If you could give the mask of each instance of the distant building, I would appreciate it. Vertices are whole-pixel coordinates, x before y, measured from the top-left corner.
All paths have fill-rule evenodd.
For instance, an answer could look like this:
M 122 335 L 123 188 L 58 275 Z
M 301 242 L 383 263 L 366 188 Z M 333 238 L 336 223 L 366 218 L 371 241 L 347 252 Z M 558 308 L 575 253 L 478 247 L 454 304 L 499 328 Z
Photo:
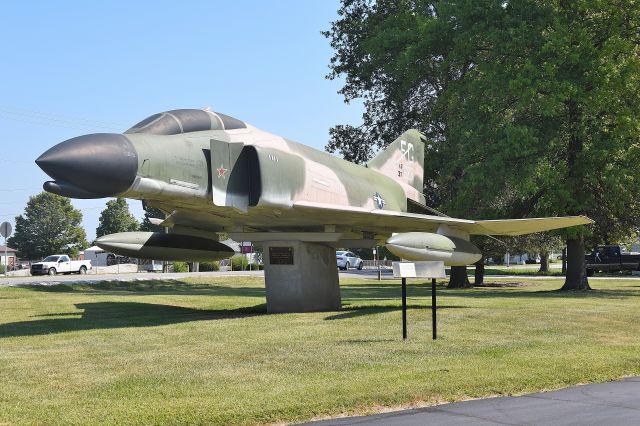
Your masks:
M 92 266 L 108 266 L 107 260 L 110 253 L 106 253 L 104 250 L 96 246 L 85 249 L 83 253 L 84 260 L 89 260 L 92 262 Z
M 17 261 L 17 250 L 0 244 L 0 265 L 9 265 L 9 268 L 13 268 Z M 6 259 L 5 256 L 5 248 L 6 250 Z

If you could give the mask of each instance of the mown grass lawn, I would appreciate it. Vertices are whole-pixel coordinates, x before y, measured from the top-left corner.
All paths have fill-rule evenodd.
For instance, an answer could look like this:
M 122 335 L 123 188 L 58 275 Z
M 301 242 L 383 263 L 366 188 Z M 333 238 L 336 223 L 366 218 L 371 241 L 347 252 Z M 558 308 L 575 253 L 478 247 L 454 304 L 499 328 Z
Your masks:
M 399 284 L 388 281 L 343 281 L 343 308 L 342 312 L 266 315 L 262 278 L 189 279 L 182 282 L 148 282 L 0 289 L 0 424 L 160 424 L 244 424 L 297 421 L 347 413 L 366 413 L 388 407 L 428 404 L 494 395 L 517 394 L 640 374 L 640 281 L 592 281 L 595 292 L 567 294 L 551 291 L 561 286 L 561 281 L 539 281 L 525 287 L 454 290 L 439 289 L 439 340 L 431 341 L 430 286 L 418 282 L 409 284 L 409 342 L 400 339 Z

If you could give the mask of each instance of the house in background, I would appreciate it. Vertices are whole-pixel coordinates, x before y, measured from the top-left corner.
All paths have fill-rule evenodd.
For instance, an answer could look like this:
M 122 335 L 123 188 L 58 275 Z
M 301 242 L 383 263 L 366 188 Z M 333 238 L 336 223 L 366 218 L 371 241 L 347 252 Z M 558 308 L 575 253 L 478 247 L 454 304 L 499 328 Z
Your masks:
M 9 269 L 13 268 L 17 261 L 17 250 L 9 247 L 5 247 L 4 245 L 0 245 L 0 265 L 9 265 Z M 5 249 L 6 251 L 6 258 L 5 255 Z
M 92 262 L 92 266 L 108 266 L 107 262 L 109 253 L 105 253 L 105 251 L 99 247 L 94 246 L 84 250 L 82 253 L 82 257 L 86 260 L 90 260 Z

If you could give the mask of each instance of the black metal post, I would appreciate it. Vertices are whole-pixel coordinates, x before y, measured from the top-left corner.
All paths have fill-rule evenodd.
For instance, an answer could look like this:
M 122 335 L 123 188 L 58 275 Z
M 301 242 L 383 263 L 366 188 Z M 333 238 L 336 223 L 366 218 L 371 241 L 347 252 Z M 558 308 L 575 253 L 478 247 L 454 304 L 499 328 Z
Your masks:
M 406 278 L 402 278 L 402 316 L 403 340 L 407 340 L 407 312 L 406 289 Z
M 434 341 L 437 337 L 437 326 L 436 305 L 436 278 L 432 279 L 431 287 L 432 293 L 432 338 Z

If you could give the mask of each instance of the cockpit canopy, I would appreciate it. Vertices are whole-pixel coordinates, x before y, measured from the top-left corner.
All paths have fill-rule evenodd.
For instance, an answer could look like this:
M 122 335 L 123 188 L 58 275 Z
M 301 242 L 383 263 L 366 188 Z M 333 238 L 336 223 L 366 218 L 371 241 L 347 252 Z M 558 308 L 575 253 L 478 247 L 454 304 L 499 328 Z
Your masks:
M 166 135 L 173 135 L 194 132 L 213 130 L 228 130 L 246 128 L 246 124 L 238 119 L 217 112 L 194 109 L 178 109 L 155 114 L 141 121 L 125 132 L 125 134 L 143 134 Z

